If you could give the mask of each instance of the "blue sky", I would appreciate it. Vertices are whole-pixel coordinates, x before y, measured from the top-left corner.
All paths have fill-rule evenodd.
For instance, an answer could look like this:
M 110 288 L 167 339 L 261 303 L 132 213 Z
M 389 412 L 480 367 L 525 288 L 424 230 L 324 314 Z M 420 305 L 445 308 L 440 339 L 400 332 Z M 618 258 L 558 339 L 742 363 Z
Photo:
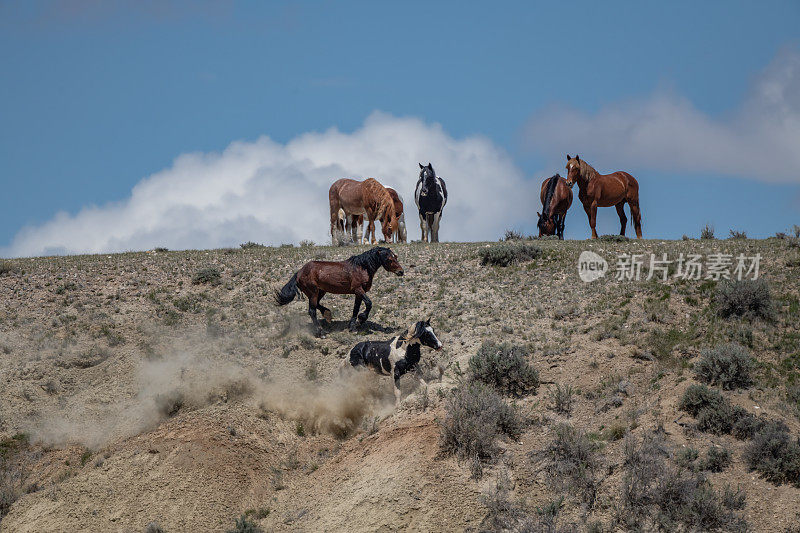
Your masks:
M 481 138 L 506 155 L 524 177 L 538 181 L 563 168 L 563 153 L 576 151 L 603 172 L 624 168 L 640 178 L 645 236 L 677 239 L 710 221 L 722 235 L 734 227 L 765 237 L 800 222 L 800 170 L 790 158 L 787 173 L 724 167 L 696 168 L 697 154 L 686 155 L 685 164 L 671 164 L 691 149 L 678 145 L 665 154 L 648 147 L 626 150 L 624 134 L 597 145 L 609 107 L 629 117 L 628 109 L 647 109 L 662 97 L 687 110 L 688 119 L 676 127 L 677 137 L 698 117 L 730 132 L 750 124 L 754 89 L 769 71 L 791 70 L 800 51 L 800 2 L 498 2 L 469 6 L 462 2 L 109 2 L 105 1 L 0 2 L 0 184 L 4 193 L 0 210 L 0 249 L 7 254 L 25 253 L 19 231 L 52 225 L 57 212 L 70 220 L 92 206 L 109 209 L 130 199 L 132 188 L 149 176 L 169 168 L 180 154 L 224 151 L 234 140 L 255 141 L 264 135 L 283 145 L 308 132 L 323 132 L 332 127 L 345 134 L 359 130 L 373 112 L 419 119 L 427 128 L 439 123 L 448 139 Z M 589 234 L 586 219 L 577 199 L 567 219 L 567 237 L 582 238 Z M 520 212 L 509 223 L 533 232 L 538 205 L 532 203 L 527 217 Z M 611 208 L 600 217 L 600 233 L 616 233 L 615 212 Z M 459 176 L 439 166 L 452 195 L 460 195 Z M 95 250 L 62 237 L 51 248 L 69 251 Z M 709 144 L 709 153 L 724 153 L 730 136 L 722 133 Z M 800 113 L 800 96 L 788 95 L 788 113 Z M 797 68 L 784 85 L 789 92 L 799 88 Z M 561 116 L 579 117 L 583 138 Z M 408 180 L 413 188 L 416 161 L 410 160 Z M 761 138 L 746 138 L 739 142 L 759 145 Z M 185 245 L 203 245 L 202 235 Z M 446 239 L 447 212 L 441 225 Z M 121 238 L 117 247 L 134 246 Z M 702 135 L 690 144 L 704 144 Z

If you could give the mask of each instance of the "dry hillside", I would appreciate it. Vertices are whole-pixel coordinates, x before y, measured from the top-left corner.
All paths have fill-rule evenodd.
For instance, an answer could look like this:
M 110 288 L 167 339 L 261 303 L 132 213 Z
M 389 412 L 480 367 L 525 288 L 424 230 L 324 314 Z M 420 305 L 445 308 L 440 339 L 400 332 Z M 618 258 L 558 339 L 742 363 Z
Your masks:
M 718 530 L 799 531 L 800 515 L 800 248 L 793 239 L 760 240 L 530 241 L 542 255 L 505 267 L 480 265 L 480 253 L 498 243 L 392 245 L 407 273 L 402 279 L 379 270 L 370 295 L 375 306 L 365 329 L 355 335 L 347 331 L 353 296 L 325 296 L 335 316 L 331 332 L 323 339 L 312 337 L 305 301 L 274 308 L 270 292 L 309 259 L 343 259 L 368 247 L 290 247 L 142 253 L 5 260 L 0 267 L 0 532 L 81 531 L 143 531 L 152 521 L 165 531 L 232 531 L 237 516 L 268 531 L 521 530 L 529 531 Z M 617 253 L 762 253 L 761 270 L 769 291 L 732 296 L 759 300 L 750 313 L 722 317 L 723 285 L 710 281 L 579 281 L 576 265 L 579 253 L 590 248 L 613 263 Z M 339 372 L 346 353 L 359 340 L 389 338 L 415 321 L 430 317 L 445 348 L 438 354 L 425 349 L 427 390 L 405 376 L 403 404 L 395 410 L 389 380 L 367 372 Z M 499 379 L 520 379 L 530 387 L 513 395 L 475 385 L 470 361 L 487 341 L 509 345 L 484 348 L 533 366 L 539 379 L 512 367 Z M 709 382 L 699 409 L 686 408 L 686 390 L 711 376 Z M 480 453 L 460 447 L 472 432 L 490 440 Z M 486 425 L 491 408 L 515 419 L 510 425 Z M 450 424 L 449 445 L 442 438 L 442 424 Z M 479 396 L 488 403 L 463 407 Z M 726 366 L 738 354 L 739 367 Z M 439 383 L 437 366 L 447 370 Z

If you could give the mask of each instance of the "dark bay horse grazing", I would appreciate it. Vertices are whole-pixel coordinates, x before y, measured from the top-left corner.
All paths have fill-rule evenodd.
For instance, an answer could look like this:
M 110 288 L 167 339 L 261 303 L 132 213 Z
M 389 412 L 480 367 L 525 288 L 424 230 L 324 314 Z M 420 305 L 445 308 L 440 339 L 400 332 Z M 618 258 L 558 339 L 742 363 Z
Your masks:
M 395 396 L 397 406 L 400 402 L 400 391 L 396 384 L 401 376 L 417 368 L 421 358 L 421 345 L 437 350 L 442 349 L 442 344 L 437 337 L 429 320 L 420 321 L 410 327 L 403 333 L 387 341 L 367 341 L 358 343 L 350 352 L 349 362 L 353 367 L 366 366 L 383 375 L 392 376 Z M 419 381 L 425 386 L 425 380 L 418 375 Z
M 398 223 L 394 233 L 395 242 L 400 242 L 404 243 L 407 242 L 407 236 L 404 213 L 404 204 L 403 199 L 392 187 L 386 187 L 386 189 L 392 198 L 394 205 Z
M 560 240 L 563 240 L 565 221 L 566 214 L 572 203 L 572 192 L 565 179 L 558 174 L 543 181 L 541 188 L 540 198 L 543 206 L 542 213 L 536 213 L 539 217 L 537 225 L 539 229 L 539 236 L 546 235 L 553 235 L 557 233 Z
M 637 238 L 642 238 L 641 225 L 641 215 L 639 205 L 639 188 L 637 180 L 627 172 L 619 171 L 606 175 L 599 174 L 591 165 L 580 159 L 577 154 L 573 159 L 567 154 L 567 165 L 568 175 L 566 181 L 568 186 L 572 187 L 574 183 L 578 183 L 579 189 L 579 196 L 588 217 L 593 239 L 599 238 L 596 231 L 596 218 L 597 208 L 615 206 L 621 223 L 620 235 L 625 235 L 627 220 L 624 211 L 624 203 L 628 203 L 630 209 Z
M 301 292 L 309 299 L 309 313 L 318 335 L 323 336 L 323 331 L 317 319 L 317 309 L 321 310 L 326 321 L 330 323 L 332 319 L 331 311 L 319 303 L 326 293 L 355 295 L 355 303 L 352 317 L 349 324 L 350 330 L 354 331 L 367 320 L 373 304 L 366 294 L 371 288 L 374 275 L 380 267 L 399 276 L 404 274 L 403 268 L 399 263 L 396 254 L 386 247 L 376 247 L 361 254 L 352 256 L 346 260 L 337 262 L 325 261 L 310 261 L 292 276 L 288 283 L 274 293 L 275 304 L 280 306 L 288 304 Z M 362 301 L 366 304 L 364 312 L 359 314 Z
M 397 220 L 392 199 L 387 190 L 375 179 L 369 178 L 361 182 L 351 179 L 343 178 L 333 183 L 329 190 L 329 198 L 331 233 L 334 243 L 336 242 L 336 233 L 340 228 L 339 210 L 343 209 L 347 221 L 351 221 L 359 215 L 365 215 L 369 223 L 368 228 L 372 235 L 371 242 L 375 243 L 374 220 L 381 220 L 382 231 L 385 241 L 389 243 L 397 225 Z M 350 227 L 356 227 L 355 222 Z
M 415 191 L 415 200 L 419 213 L 422 236 L 421 241 L 439 242 L 438 232 L 441 216 L 448 197 L 446 186 L 444 180 L 437 176 L 430 162 L 425 167 L 419 162 L 420 172 Z

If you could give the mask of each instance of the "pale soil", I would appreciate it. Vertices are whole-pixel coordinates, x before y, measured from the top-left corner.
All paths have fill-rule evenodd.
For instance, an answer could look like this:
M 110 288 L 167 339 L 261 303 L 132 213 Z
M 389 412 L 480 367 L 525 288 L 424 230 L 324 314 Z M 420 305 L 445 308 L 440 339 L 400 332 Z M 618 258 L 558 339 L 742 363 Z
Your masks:
M 479 266 L 478 251 L 488 243 L 393 246 L 407 272 L 401 279 L 380 270 L 370 293 L 374 306 L 367 330 L 353 335 L 344 328 L 352 309 L 352 297 L 325 296 L 334 314 L 334 330 L 324 339 L 312 338 L 305 300 L 276 309 L 270 294 L 309 258 L 341 259 L 363 249 L 326 247 L 145 253 L 11 260 L 17 270 L 0 276 L 0 439 L 26 432 L 32 443 L 25 467 L 25 493 L 0 523 L 0 531 L 141 531 L 152 520 L 168 531 L 222 531 L 233 526 L 233 518 L 250 509 L 269 515 L 255 520 L 266 530 L 319 531 L 465 530 L 479 528 L 486 513 L 480 495 L 492 486 L 499 471 L 509 472 L 515 495 L 534 509 L 560 496 L 535 455 L 549 441 L 555 423 L 564 421 L 598 435 L 619 424 L 636 436 L 662 425 L 672 447 L 692 446 L 703 452 L 713 442 L 733 451 L 733 465 L 710 478 L 715 487 L 738 485 L 748 493 L 744 515 L 754 531 L 781 531 L 800 520 L 800 489 L 787 485 L 776 486 L 759 478 L 742 462 L 743 441 L 692 431 L 692 418 L 676 409 L 681 393 L 695 380 L 690 367 L 702 348 L 735 338 L 745 328 L 753 333 L 753 354 L 762 362 L 754 387 L 724 394 L 749 411 L 784 420 L 797 435 L 800 421 L 783 399 L 785 381 L 793 369 L 781 363 L 796 351 L 800 327 L 797 308 L 800 251 L 772 238 L 765 241 L 538 242 L 546 255 L 537 261 L 505 268 Z M 470 467 L 440 452 L 438 419 L 444 417 L 444 398 L 482 341 L 507 341 L 526 345 L 544 383 L 536 394 L 515 402 L 532 422 L 518 442 L 502 441 L 503 454 L 478 482 L 470 477 Z M 769 280 L 778 311 L 775 323 L 717 319 L 708 308 L 711 291 L 701 291 L 701 282 L 620 282 L 607 279 L 584 285 L 577 276 L 577 256 L 584 248 L 597 251 L 613 265 L 616 253 L 762 253 L 762 274 Z M 394 411 L 389 381 L 371 374 L 340 377 L 339 369 L 348 350 L 359 340 L 387 338 L 415 321 L 430 317 L 445 348 L 435 362 L 449 367 L 441 384 L 434 379 L 425 392 L 405 378 L 402 408 Z M 566 492 L 561 519 L 579 526 L 598 519 L 610 529 L 619 495 L 623 440 L 602 442 L 603 477 L 596 507 L 588 513 Z M 654 361 L 639 356 L 654 351 L 652 333 L 673 328 L 685 334 L 664 359 Z M 557 382 L 577 389 L 572 414 L 567 417 L 552 412 L 548 395 Z M 218 267 L 223 275 L 219 286 L 191 284 L 192 274 L 205 265 Z

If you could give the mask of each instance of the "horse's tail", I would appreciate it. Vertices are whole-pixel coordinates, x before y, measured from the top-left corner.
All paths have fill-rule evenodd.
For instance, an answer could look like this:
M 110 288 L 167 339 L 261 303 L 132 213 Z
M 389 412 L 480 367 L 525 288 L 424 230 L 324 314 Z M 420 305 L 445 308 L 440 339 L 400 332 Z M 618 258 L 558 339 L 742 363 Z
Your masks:
M 284 285 L 282 289 L 274 291 L 274 301 L 277 306 L 282 306 L 287 304 L 294 300 L 299 294 L 299 290 L 297 286 L 297 281 L 298 273 L 296 272 L 291 278 L 288 283 Z

